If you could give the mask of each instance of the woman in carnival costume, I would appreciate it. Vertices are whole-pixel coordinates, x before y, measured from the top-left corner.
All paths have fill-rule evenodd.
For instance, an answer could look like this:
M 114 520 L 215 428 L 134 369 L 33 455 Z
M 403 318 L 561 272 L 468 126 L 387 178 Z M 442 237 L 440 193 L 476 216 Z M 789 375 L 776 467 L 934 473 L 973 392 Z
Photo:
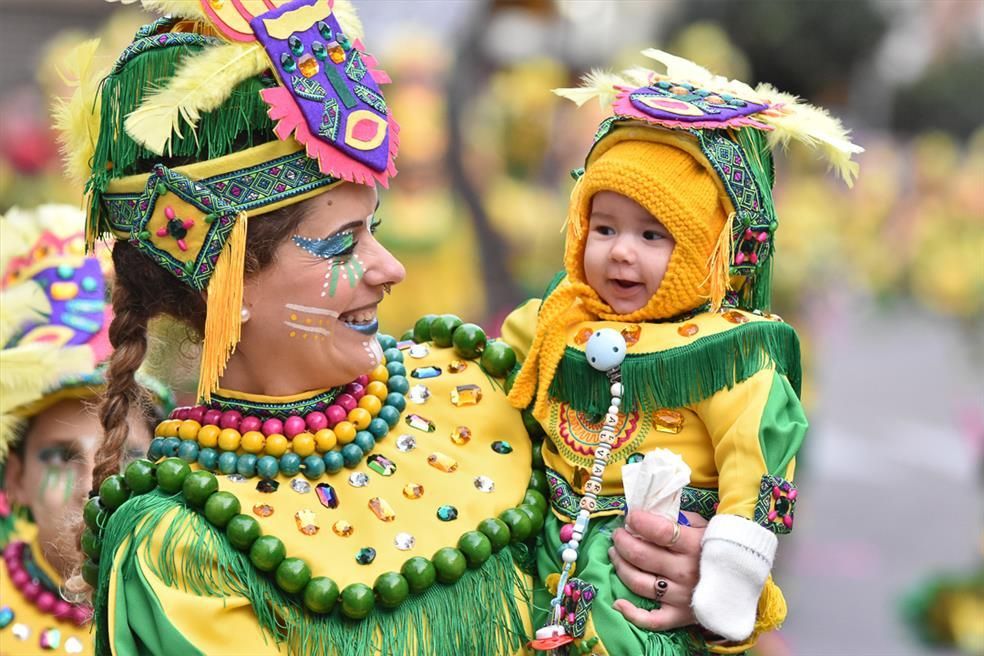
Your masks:
M 526 358 L 508 398 L 519 408 L 529 407 L 546 432 L 543 451 L 552 502 L 537 559 L 536 648 L 574 654 L 587 644 L 600 654 L 657 654 L 736 653 L 748 648 L 760 633 L 777 627 L 785 616 L 785 602 L 770 576 L 778 535 L 791 531 L 797 492 L 792 481 L 796 456 L 808 426 L 799 401 L 800 368 L 798 339 L 793 329 L 770 311 L 770 280 L 777 218 L 771 192 L 774 180 L 772 147 L 795 140 L 818 148 L 849 184 L 857 171 L 851 156 L 858 151 L 836 119 L 764 84 L 755 88 L 713 75 L 693 63 L 653 49 L 643 53 L 667 66 L 666 75 L 638 68 L 619 75 L 592 73 L 581 88 L 557 91 L 578 104 L 597 98 L 612 113 L 601 125 L 572 194 L 566 232 L 565 269 L 540 302 L 527 303 L 508 318 L 502 333 Z M 695 523 L 706 524 L 697 586 L 691 599 L 686 569 L 675 568 L 652 575 L 643 567 L 656 553 L 632 536 L 642 517 L 634 512 L 622 528 L 627 495 L 645 496 L 629 478 L 643 476 L 659 449 L 670 450 L 661 467 L 683 472 L 681 507 Z M 672 631 L 644 632 L 626 620 L 646 609 L 691 603 L 698 626 Z M 677 528 L 668 542 L 675 543 L 687 528 Z
M 105 387 L 105 371 L 97 365 L 110 354 L 107 331 L 113 314 L 107 300 L 108 251 L 86 257 L 81 212 L 69 206 L 47 205 L 30 211 L 12 210 L 0 219 L 0 368 L 0 465 L 3 469 L 0 509 L 4 562 L 0 566 L 0 652 L 12 655 L 51 651 L 57 653 L 93 653 L 93 645 L 88 626 L 91 610 L 88 605 L 70 603 L 63 598 L 63 583 L 74 563 L 74 529 L 85 500 L 102 428 L 91 405 Z M 141 376 L 155 413 L 161 416 L 172 406 L 169 392 L 154 380 Z M 131 415 L 128 450 L 140 454 L 150 442 L 150 427 Z

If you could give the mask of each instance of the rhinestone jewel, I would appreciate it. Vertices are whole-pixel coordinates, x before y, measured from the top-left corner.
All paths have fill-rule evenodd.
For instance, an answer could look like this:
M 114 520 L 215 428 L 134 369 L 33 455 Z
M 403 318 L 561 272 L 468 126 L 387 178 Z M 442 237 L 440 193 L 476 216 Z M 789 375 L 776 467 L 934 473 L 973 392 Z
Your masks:
M 369 479 L 368 475 L 362 472 L 355 472 L 350 475 L 348 479 L 348 483 L 353 487 L 366 487 L 369 483 Z
M 442 521 L 449 522 L 458 518 L 458 510 L 453 505 L 443 505 L 438 508 L 436 513 L 438 518 Z
M 431 394 L 426 385 L 418 384 L 411 387 L 408 393 L 408 399 L 412 402 L 419 405 L 425 403 L 430 398 Z
M 340 537 L 350 537 L 354 531 L 353 527 L 347 520 L 338 520 L 333 524 L 332 529 L 334 533 Z
M 260 517 L 268 517 L 274 514 L 274 508 L 267 504 L 255 504 L 252 509 L 254 514 Z
M 479 476 L 474 479 L 474 484 L 475 488 L 482 492 L 488 493 L 494 491 L 495 485 L 493 480 L 486 476 Z
M 399 451 L 404 452 L 410 452 L 416 448 L 416 440 L 412 435 L 406 434 L 401 434 L 396 441 L 396 446 Z
M 513 449 L 509 442 L 500 440 L 492 443 L 491 447 L 493 451 L 499 454 L 507 454 L 512 453 Z
M 299 531 L 303 534 L 309 536 L 317 534 L 320 529 L 316 522 L 316 517 L 313 511 L 307 509 L 303 509 L 295 512 L 295 522 Z
M 374 497 L 369 500 L 368 505 L 369 508 L 381 521 L 388 522 L 392 521 L 397 517 L 389 503 L 385 500 L 379 497 Z
M 390 459 L 378 454 L 373 454 L 368 457 L 367 462 L 368 467 L 377 473 L 385 477 L 392 476 L 396 471 L 397 467 Z
M 6 628 L 13 620 L 15 616 L 14 611 L 8 606 L 0 607 L 0 629 Z
M 408 349 L 408 354 L 410 357 L 418 359 L 426 357 L 429 353 L 429 347 L 425 344 L 415 344 Z
M 336 44 L 329 48 L 328 54 L 332 62 L 336 64 L 339 64 L 345 61 L 345 53 L 342 47 Z
M 309 54 L 304 54 L 298 61 L 298 70 L 305 78 L 310 78 L 317 74 L 320 70 L 320 66 L 316 58 Z
M 450 438 L 453 443 L 457 445 L 462 446 L 468 443 L 472 436 L 471 430 L 465 426 L 458 426 L 450 433 Z
M 316 486 L 316 495 L 323 506 L 330 509 L 336 509 L 339 505 L 339 499 L 334 487 L 326 483 L 321 483 Z
M 231 474 L 227 476 L 227 480 L 234 483 L 242 483 L 246 481 L 246 477 L 240 474 L 236 473 L 235 474 Z
M 468 366 L 466 361 L 455 359 L 449 363 L 447 368 L 449 373 L 455 374 L 463 372 Z
M 427 461 L 430 465 L 441 471 L 448 473 L 454 472 L 458 467 L 457 461 L 443 453 L 435 452 L 428 456 Z
M 300 494 L 304 494 L 310 492 L 311 488 L 309 483 L 305 480 L 300 478 L 296 478 L 291 480 L 290 487 L 296 492 Z
M 58 649 L 61 643 L 61 633 L 59 629 L 51 628 L 41 631 L 39 640 L 40 648 L 47 650 L 54 650 Z
M 273 493 L 277 491 L 279 487 L 279 482 L 269 479 L 262 479 L 257 483 L 256 488 L 257 491 L 263 493 Z
M 442 373 L 440 368 L 432 366 L 415 368 L 411 373 L 411 377 L 419 379 L 425 379 L 438 377 Z
M 363 565 L 367 565 L 373 562 L 376 556 L 376 550 L 371 547 L 364 547 L 358 551 L 355 558 L 358 563 Z
M 28 639 L 30 635 L 31 631 L 29 627 L 25 624 L 21 623 L 13 624 L 12 631 L 13 635 L 18 639 L 23 641 Z
M 482 400 L 482 392 L 480 386 L 473 384 L 457 386 L 451 390 L 450 395 L 451 403 L 457 407 L 462 407 L 476 405 Z
M 627 348 L 634 345 L 638 342 L 641 335 L 641 326 L 637 325 L 632 325 L 621 330 L 621 335 L 625 340 Z
M 726 320 L 734 324 L 741 324 L 748 323 L 749 319 L 745 315 L 740 312 L 733 310 L 722 313 L 722 317 Z
M 696 324 L 692 323 L 688 323 L 681 326 L 677 329 L 678 334 L 685 337 L 691 337 L 699 332 L 699 328 Z
M 626 463 L 632 464 L 643 461 L 645 456 L 641 453 L 634 453 L 627 457 Z
M 64 649 L 67 653 L 72 654 L 81 654 L 84 650 L 84 646 L 81 640 L 73 636 L 66 640 Z
M 657 431 L 665 433 L 677 434 L 682 431 L 684 424 L 684 416 L 678 411 L 666 409 L 659 409 L 654 414 L 655 424 Z
M 593 330 L 590 328 L 583 328 L 575 335 L 574 340 L 575 344 L 581 346 L 585 345 L 593 333 Z
M 424 493 L 424 489 L 422 485 L 415 483 L 410 483 L 403 487 L 403 496 L 409 499 L 413 500 L 421 498 Z
M 434 423 L 430 420 L 418 414 L 411 414 L 405 417 L 406 423 L 412 428 L 425 432 L 432 432 L 436 429 Z
M 413 535 L 402 531 L 395 536 L 394 543 L 397 549 L 405 551 L 412 549 L 415 545 L 415 539 Z

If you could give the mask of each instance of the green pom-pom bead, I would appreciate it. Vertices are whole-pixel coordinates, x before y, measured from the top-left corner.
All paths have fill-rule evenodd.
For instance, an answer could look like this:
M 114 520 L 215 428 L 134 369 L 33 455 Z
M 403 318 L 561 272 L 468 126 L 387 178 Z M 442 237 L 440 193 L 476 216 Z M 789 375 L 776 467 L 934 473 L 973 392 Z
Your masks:
M 458 549 L 451 547 L 446 547 L 437 551 L 432 558 L 437 573 L 437 577 L 440 582 L 447 584 L 453 583 L 460 579 L 466 570 L 467 566 L 467 561 L 463 553 Z
M 526 430 L 531 437 L 536 438 L 544 436 L 545 432 L 542 426 L 534 416 L 530 408 L 526 408 L 520 413 Z
M 340 594 L 337 584 L 331 579 L 327 577 L 321 576 L 312 578 L 304 588 L 303 597 L 303 602 L 306 607 L 313 612 L 321 614 L 326 614 L 332 611 Z
M 489 540 L 493 552 L 497 552 L 509 544 L 510 540 L 510 530 L 506 523 L 499 519 L 495 518 L 489 518 L 482 521 L 478 526 L 478 530 L 482 532 Z
M 283 590 L 289 593 L 294 594 L 302 591 L 311 579 L 311 569 L 303 559 L 291 557 L 292 558 L 284 558 L 276 568 L 275 575 L 275 580 L 278 586 Z
M 124 475 L 124 479 L 128 487 L 136 494 L 144 494 L 153 490 L 157 485 L 153 463 L 145 459 L 140 459 L 132 462 L 127 466 Z
M 502 341 L 497 340 L 487 344 L 481 355 L 480 363 L 482 368 L 491 375 L 498 378 L 505 377 L 512 370 L 516 363 L 516 356 L 514 351 L 509 345 Z
M 208 497 L 204 507 L 204 514 L 207 520 L 215 526 L 219 528 L 225 528 L 229 523 L 231 519 L 240 513 L 241 509 L 241 504 L 237 497 L 231 493 L 223 491 L 215 493 Z
M 374 589 L 376 596 L 383 607 L 390 608 L 394 608 L 404 601 L 409 595 L 410 591 L 409 584 L 406 578 L 401 574 L 394 572 L 388 572 L 379 576 L 376 580 L 374 585 Z
M 458 543 L 458 548 L 464 555 L 466 559 L 468 567 L 474 569 L 479 567 L 487 561 L 492 554 L 492 544 L 488 537 L 483 533 L 477 530 L 467 532 L 460 537 Z
M 544 470 L 533 470 L 528 487 L 538 491 L 545 496 L 548 494 L 549 486 Z
M 531 524 L 531 535 L 535 534 L 542 528 L 544 521 L 544 513 L 534 506 L 523 504 L 517 507 L 519 511 L 525 513 L 530 518 Z
M 413 329 L 409 329 L 402 333 L 400 337 L 400 341 L 408 341 L 414 339 L 414 334 Z
M 99 564 L 89 559 L 88 558 L 82 566 L 81 571 L 83 580 L 91 587 L 96 588 L 98 583 L 99 575 Z
M 341 594 L 341 612 L 346 616 L 353 619 L 361 619 L 365 617 L 370 613 L 374 606 L 374 594 L 372 589 L 367 585 L 360 583 L 354 583 L 345 587 Z
M 159 487 L 164 491 L 173 494 L 179 492 L 182 488 L 184 480 L 191 472 L 189 465 L 181 459 L 172 457 L 165 460 L 157 465 L 157 479 Z
M 81 539 L 82 552 L 92 560 L 97 562 L 101 554 L 101 549 L 102 543 L 100 538 L 90 529 L 86 529 L 83 533 Z
M 487 342 L 487 338 L 483 329 L 478 325 L 471 323 L 464 323 L 456 328 L 453 332 L 452 337 L 452 343 L 458 355 L 466 359 L 472 359 L 477 357 L 485 350 Z
M 237 549 L 241 551 L 246 551 L 250 549 L 253 544 L 261 535 L 261 529 L 259 523 L 254 517 L 243 514 L 238 514 L 231 518 L 226 525 L 226 534 L 231 544 Z
M 543 442 L 535 443 L 532 448 L 531 465 L 534 470 L 541 470 L 545 468 L 542 452 Z
M 94 531 L 101 531 L 108 517 L 108 513 L 98 496 L 89 500 L 84 507 L 83 512 L 83 517 L 85 525 L 90 529 Z
M 286 550 L 284 544 L 278 537 L 271 535 L 265 535 L 259 537 L 255 540 L 250 548 L 249 557 L 254 566 L 262 571 L 269 572 L 274 571 L 277 567 L 284 559 L 286 555 Z
M 438 315 L 428 314 L 417 320 L 412 330 L 412 337 L 415 342 L 420 343 L 430 341 L 431 337 L 431 325 Z
M 190 473 L 185 479 L 182 485 L 182 491 L 184 496 L 190 505 L 197 508 L 203 507 L 209 497 L 218 491 L 218 481 L 215 476 L 211 472 L 199 470 Z
M 436 570 L 432 562 L 422 556 L 419 556 L 408 559 L 401 568 L 401 573 L 406 579 L 408 583 L 410 591 L 415 594 L 422 592 L 427 589 L 435 583 L 437 576 Z
M 544 495 L 535 489 L 528 489 L 522 503 L 537 508 L 544 517 L 548 509 L 548 504 Z
M 438 317 L 431 322 L 431 338 L 436 346 L 443 347 L 450 347 L 452 344 L 452 335 L 456 328 L 462 325 L 462 320 L 454 314 L 446 314 Z
M 510 533 L 510 541 L 514 543 L 524 541 L 532 534 L 533 530 L 532 518 L 526 513 L 521 511 L 517 508 L 510 508 L 500 514 L 499 518 L 509 527 Z
M 116 474 L 106 478 L 101 484 L 99 488 L 99 495 L 103 503 L 108 510 L 113 511 L 123 504 L 130 497 L 130 491 L 125 482 L 123 476 Z

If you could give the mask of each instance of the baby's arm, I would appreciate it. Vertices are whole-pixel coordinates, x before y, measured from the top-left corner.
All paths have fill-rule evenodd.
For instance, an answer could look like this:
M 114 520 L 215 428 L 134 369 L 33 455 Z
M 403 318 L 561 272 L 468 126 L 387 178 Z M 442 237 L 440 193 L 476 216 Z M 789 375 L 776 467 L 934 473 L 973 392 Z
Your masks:
M 695 410 L 707 428 L 713 444 L 719 479 L 719 506 L 703 537 L 699 582 L 693 597 L 694 611 L 701 625 L 732 642 L 746 640 L 752 632 L 760 593 L 771 570 L 777 544 L 775 533 L 787 533 L 792 525 L 792 508 L 796 495 L 791 483 L 795 465 L 795 456 L 801 444 L 808 425 L 798 398 L 786 378 L 768 367 L 729 390 L 723 390 L 696 405 Z

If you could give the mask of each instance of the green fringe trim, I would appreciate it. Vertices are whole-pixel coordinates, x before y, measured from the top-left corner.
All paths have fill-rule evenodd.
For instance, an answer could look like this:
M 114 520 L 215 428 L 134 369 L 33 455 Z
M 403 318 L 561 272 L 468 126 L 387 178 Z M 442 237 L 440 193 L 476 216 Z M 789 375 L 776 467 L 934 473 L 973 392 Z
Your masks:
M 95 597 L 96 653 L 109 653 L 108 612 L 108 591 L 111 574 L 124 578 L 134 575 L 138 548 L 152 572 L 169 586 L 207 597 L 244 596 L 250 600 L 260 626 L 278 645 L 285 645 L 291 654 L 330 654 L 352 656 L 380 653 L 389 656 L 409 656 L 424 653 L 447 654 L 513 653 L 526 641 L 521 606 L 528 606 L 529 598 L 517 598 L 516 591 L 525 589 L 514 567 L 511 551 L 507 548 L 494 555 L 478 570 L 470 570 L 454 585 L 436 584 L 391 611 L 377 609 L 361 621 L 350 621 L 336 613 L 322 617 L 306 612 L 298 600 L 281 592 L 271 580 L 252 565 L 248 556 L 232 548 L 221 531 L 183 504 L 180 495 L 167 496 L 158 490 L 131 499 L 113 514 L 104 530 L 98 589 Z M 178 507 L 179 511 L 170 521 L 158 553 L 151 552 L 152 536 L 166 514 Z M 184 559 L 179 569 L 173 556 L 178 547 L 184 549 Z
M 788 378 L 798 396 L 801 386 L 801 372 L 799 340 L 793 328 L 786 323 L 752 322 L 731 329 L 725 332 L 701 338 L 686 346 L 648 354 L 629 354 L 620 366 L 624 388 L 623 407 L 648 412 L 663 408 L 677 408 L 701 401 L 726 388 L 730 389 L 770 365 Z M 575 410 L 598 415 L 606 413 L 610 400 L 610 384 L 604 374 L 590 367 L 583 352 L 567 347 L 549 391 L 553 398 L 569 403 Z
M 141 37 L 134 42 L 125 61 L 121 61 L 103 81 L 100 95 L 101 109 L 99 136 L 91 165 L 92 174 L 85 189 L 91 193 L 89 212 L 92 230 L 90 234 L 105 234 L 109 229 L 101 217 L 100 198 L 111 180 L 151 169 L 149 164 L 161 161 L 163 157 L 147 149 L 130 138 L 123 127 L 126 116 L 138 108 L 149 94 L 166 83 L 173 76 L 185 57 L 202 51 L 203 46 L 196 44 L 172 44 L 162 47 L 154 44 L 155 37 Z M 256 134 L 272 134 L 273 123 L 267 115 L 267 106 L 258 93 L 267 86 L 260 78 L 251 78 L 239 84 L 220 108 L 202 115 L 196 131 L 186 125 L 182 126 L 182 137 L 173 136 L 166 157 L 187 158 L 198 161 L 224 156 L 238 149 L 251 147 Z M 146 43 L 145 49 L 135 47 Z M 270 140 L 261 138 L 259 142 Z
M 741 129 L 734 132 L 736 140 L 746 155 L 746 161 L 753 176 L 761 198 L 763 210 L 771 220 L 776 221 L 774 199 L 772 193 L 775 177 L 774 159 L 765 134 L 759 130 L 749 129 Z M 775 251 L 775 241 L 773 232 L 772 252 L 767 261 L 762 264 L 755 276 L 749 279 L 742 291 L 742 307 L 757 309 L 763 311 L 769 311 L 771 307 L 771 281 Z

